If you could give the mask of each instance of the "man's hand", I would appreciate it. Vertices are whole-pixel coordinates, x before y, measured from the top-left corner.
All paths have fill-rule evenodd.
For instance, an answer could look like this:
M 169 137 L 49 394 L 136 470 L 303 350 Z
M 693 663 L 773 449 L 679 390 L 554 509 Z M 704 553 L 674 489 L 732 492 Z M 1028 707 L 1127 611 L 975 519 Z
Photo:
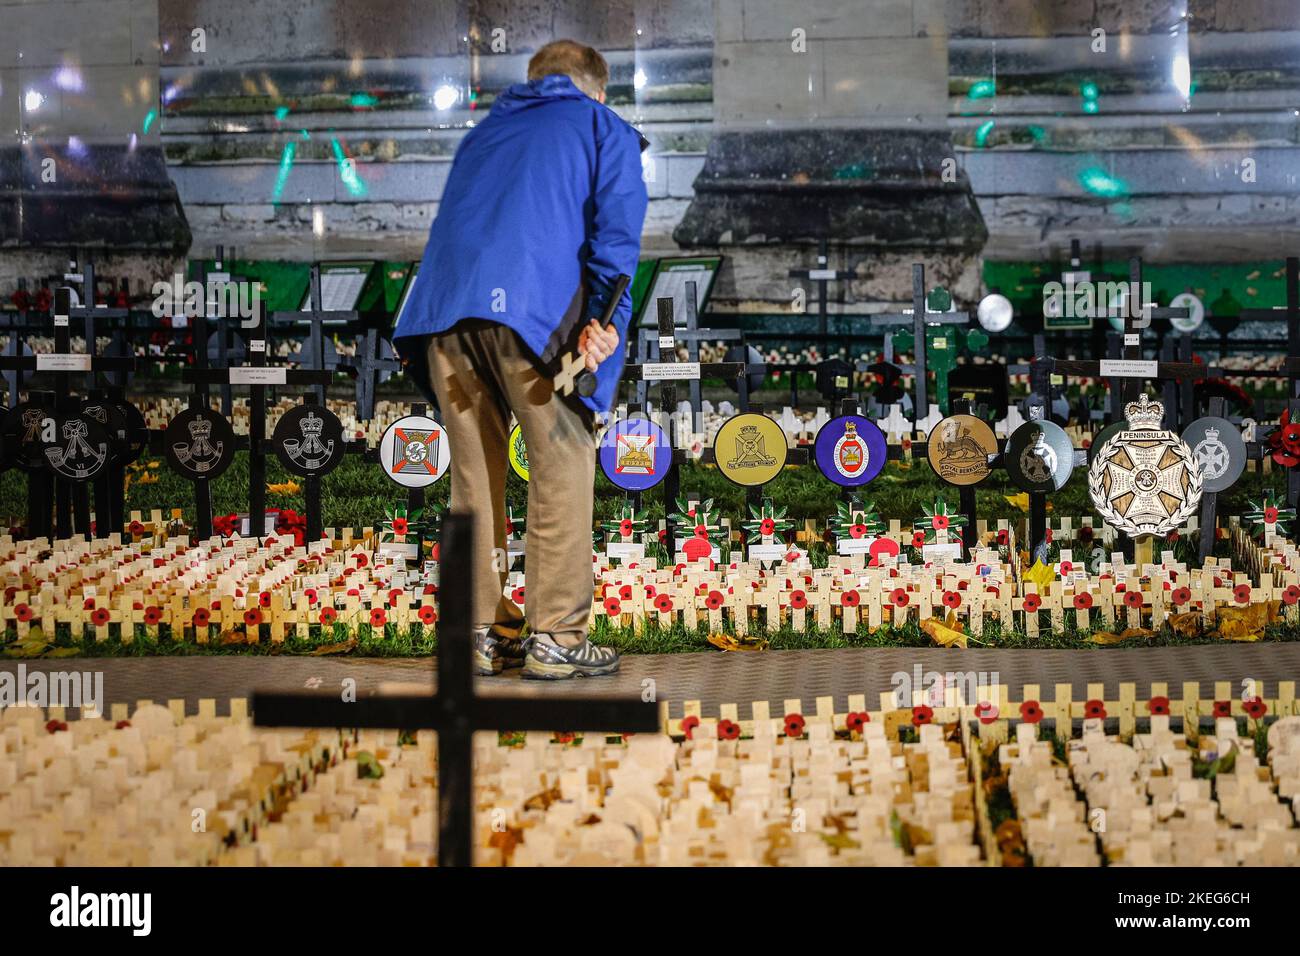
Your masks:
M 581 332 L 578 343 L 578 352 L 584 357 L 586 370 L 595 372 L 599 364 L 614 354 L 619 347 L 620 339 L 617 329 L 612 326 L 603 329 L 597 320 L 593 319 Z

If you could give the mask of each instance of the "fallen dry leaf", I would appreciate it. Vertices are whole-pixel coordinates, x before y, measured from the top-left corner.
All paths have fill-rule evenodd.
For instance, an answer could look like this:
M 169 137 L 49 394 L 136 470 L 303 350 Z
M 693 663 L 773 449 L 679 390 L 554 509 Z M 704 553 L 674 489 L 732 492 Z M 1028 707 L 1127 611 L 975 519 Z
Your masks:
M 968 636 L 963 629 L 951 627 L 934 619 L 929 619 L 920 622 L 920 628 L 940 646 L 966 648 Z
M 1218 610 L 1217 615 L 1218 630 L 1211 635 L 1225 640 L 1241 642 L 1252 642 L 1260 639 L 1266 626 L 1278 619 L 1280 602 L 1272 601 L 1239 607 L 1225 607 Z
M 723 633 L 710 633 L 707 638 L 708 642 L 714 646 L 724 651 L 762 651 L 768 648 L 769 642 L 764 639 L 747 636 L 740 636 Z
M 267 491 L 274 494 L 291 495 L 295 495 L 300 492 L 301 486 L 295 482 L 291 480 L 281 483 L 267 484 Z
M 1148 639 L 1152 637 L 1154 632 L 1146 628 L 1129 628 L 1118 634 L 1105 631 L 1095 632 L 1087 637 L 1087 641 L 1100 645 L 1112 645 L 1135 639 Z
M 324 645 L 315 648 L 310 652 L 311 656 L 321 656 L 346 653 L 352 651 L 357 646 L 357 642 L 355 638 L 348 638 L 346 641 Z
M 1173 632 L 1180 637 L 1198 637 L 1202 632 L 1202 616 L 1194 611 L 1180 614 L 1173 614 L 1168 617 L 1168 622 Z

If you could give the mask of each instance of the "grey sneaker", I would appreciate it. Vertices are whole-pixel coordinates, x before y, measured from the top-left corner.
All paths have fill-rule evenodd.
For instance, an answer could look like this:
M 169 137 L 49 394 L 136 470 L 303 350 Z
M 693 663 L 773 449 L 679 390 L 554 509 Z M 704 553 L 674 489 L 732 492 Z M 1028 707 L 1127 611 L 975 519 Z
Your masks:
M 492 634 L 490 627 L 474 628 L 473 637 L 473 653 L 475 673 L 481 676 L 491 676 L 499 673 L 505 668 L 519 667 L 523 665 L 530 639 L 508 638 Z
M 612 674 L 618 671 L 620 659 L 618 653 L 612 648 L 594 645 L 588 639 L 576 648 L 568 648 L 558 645 L 550 634 L 534 634 L 525 658 L 522 677 L 530 679 L 565 679 L 577 676 L 592 677 Z

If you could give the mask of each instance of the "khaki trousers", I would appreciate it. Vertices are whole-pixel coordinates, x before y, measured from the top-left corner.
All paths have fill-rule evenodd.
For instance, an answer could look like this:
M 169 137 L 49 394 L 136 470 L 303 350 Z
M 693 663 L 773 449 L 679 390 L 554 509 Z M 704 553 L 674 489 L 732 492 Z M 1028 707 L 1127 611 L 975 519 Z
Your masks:
M 574 397 L 566 399 L 555 392 L 552 379 L 511 328 L 487 320 L 464 319 L 448 332 L 431 336 L 428 351 L 431 381 L 451 447 L 451 507 L 472 517 L 474 548 L 474 593 L 469 597 L 476 626 L 492 626 L 495 633 L 510 637 L 519 635 L 525 618 L 503 592 L 507 568 L 505 491 L 511 411 L 520 424 L 530 466 L 527 504 L 525 613 L 532 631 L 549 633 L 562 645 L 575 646 L 587 638 L 593 596 L 592 545 L 595 444 L 592 414 Z

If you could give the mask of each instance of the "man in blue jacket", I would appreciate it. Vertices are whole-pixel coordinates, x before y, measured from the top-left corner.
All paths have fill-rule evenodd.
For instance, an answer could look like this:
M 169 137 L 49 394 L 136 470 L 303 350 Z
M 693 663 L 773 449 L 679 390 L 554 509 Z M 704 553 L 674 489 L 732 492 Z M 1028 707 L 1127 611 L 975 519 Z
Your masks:
M 393 337 L 417 381 L 428 378 L 451 445 L 452 508 L 471 515 L 474 528 L 475 594 L 442 597 L 472 600 L 476 667 L 484 675 L 522 664 L 525 676 L 550 679 L 610 674 L 618 669 L 618 654 L 587 639 L 593 588 L 591 545 L 595 459 L 594 412 L 609 410 L 623 365 L 621 343 L 631 315 L 630 292 L 617 307 L 612 328 L 603 331 L 598 322 L 616 276 L 635 273 L 647 200 L 640 155 L 645 140 L 603 103 L 609 68 L 597 50 L 563 39 L 542 47 L 529 62 L 527 83 L 512 86 L 496 100 L 485 120 L 466 135 L 457 151 L 415 283 Z M 504 594 L 507 448 L 511 412 L 521 425 L 530 471 L 527 520 L 526 599 L 529 638 L 521 640 L 525 617 Z M 559 361 L 577 348 L 598 384 L 592 397 L 562 396 L 553 387 Z

